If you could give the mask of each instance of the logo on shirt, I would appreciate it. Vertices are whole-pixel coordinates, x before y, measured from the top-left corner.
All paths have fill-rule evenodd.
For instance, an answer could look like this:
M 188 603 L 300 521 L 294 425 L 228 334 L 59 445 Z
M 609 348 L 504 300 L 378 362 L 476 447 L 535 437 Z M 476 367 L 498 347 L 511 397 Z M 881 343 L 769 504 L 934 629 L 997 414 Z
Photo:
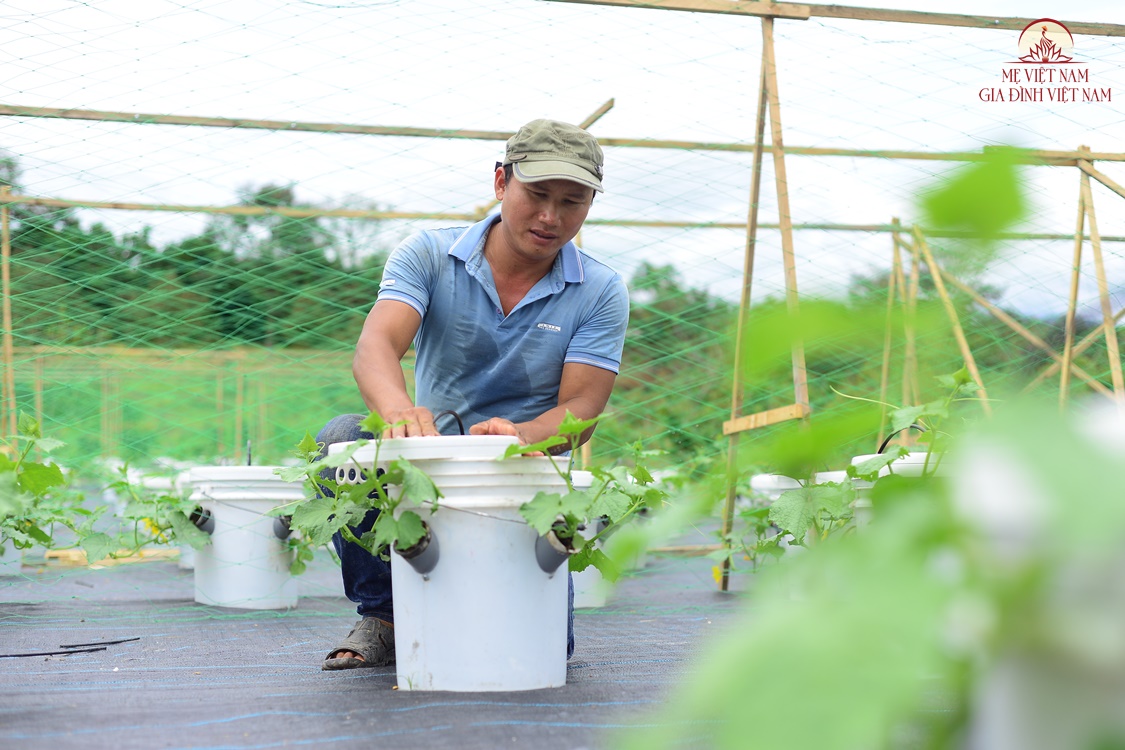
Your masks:
M 388 287 L 389 286 L 394 286 L 397 280 L 393 279 L 386 279 L 382 281 L 382 286 Z
M 542 330 L 554 332 L 561 333 L 562 330 L 560 326 L 555 325 L 547 323 L 538 323 L 537 328 Z

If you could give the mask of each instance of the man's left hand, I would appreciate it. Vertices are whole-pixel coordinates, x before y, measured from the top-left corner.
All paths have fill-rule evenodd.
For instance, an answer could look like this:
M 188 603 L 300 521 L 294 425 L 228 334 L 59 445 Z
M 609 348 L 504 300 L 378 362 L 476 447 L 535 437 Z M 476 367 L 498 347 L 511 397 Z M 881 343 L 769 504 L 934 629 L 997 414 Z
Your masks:
M 521 445 L 526 445 L 530 442 L 515 423 L 503 418 L 495 417 L 473 425 L 469 429 L 469 435 L 508 435 L 517 437 Z M 533 452 L 526 455 L 532 455 L 543 456 L 543 452 Z

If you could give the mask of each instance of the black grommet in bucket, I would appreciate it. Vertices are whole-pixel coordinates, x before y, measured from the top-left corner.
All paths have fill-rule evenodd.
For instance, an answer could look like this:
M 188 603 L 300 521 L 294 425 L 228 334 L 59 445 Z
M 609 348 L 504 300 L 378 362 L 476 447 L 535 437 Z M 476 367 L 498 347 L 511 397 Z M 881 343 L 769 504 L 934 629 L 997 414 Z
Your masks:
M 291 524 L 292 516 L 280 516 L 273 519 L 273 532 L 276 537 L 281 540 L 287 539 L 292 534 Z
M 196 506 L 189 516 L 189 520 L 198 528 L 202 531 L 208 534 L 212 534 L 215 529 L 215 522 L 211 511 L 200 506 Z
M 417 543 L 402 551 L 395 544 L 394 551 L 399 555 L 418 573 L 426 576 L 435 569 L 439 559 L 440 552 L 437 538 L 428 525 L 423 522 L 425 534 Z
M 557 570 L 569 557 L 570 551 L 558 538 L 552 529 L 545 535 L 537 537 L 535 543 L 535 554 L 538 565 L 546 574 L 553 575 Z

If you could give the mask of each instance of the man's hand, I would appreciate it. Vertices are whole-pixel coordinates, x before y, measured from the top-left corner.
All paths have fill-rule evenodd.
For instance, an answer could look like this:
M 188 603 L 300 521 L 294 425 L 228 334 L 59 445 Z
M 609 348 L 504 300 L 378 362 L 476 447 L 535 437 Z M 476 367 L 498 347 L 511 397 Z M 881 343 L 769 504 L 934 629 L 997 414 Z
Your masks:
M 383 416 L 392 426 L 384 432 L 383 438 L 389 438 L 431 436 L 439 436 L 440 434 L 434 423 L 434 417 L 430 410 L 424 407 L 413 406 L 406 409 Z
M 523 433 L 516 424 L 509 420 L 497 417 L 493 417 L 485 421 L 472 425 L 469 429 L 469 435 L 505 435 L 516 436 L 521 445 L 526 445 L 532 442 Z M 525 455 L 543 456 L 542 452 L 533 452 Z

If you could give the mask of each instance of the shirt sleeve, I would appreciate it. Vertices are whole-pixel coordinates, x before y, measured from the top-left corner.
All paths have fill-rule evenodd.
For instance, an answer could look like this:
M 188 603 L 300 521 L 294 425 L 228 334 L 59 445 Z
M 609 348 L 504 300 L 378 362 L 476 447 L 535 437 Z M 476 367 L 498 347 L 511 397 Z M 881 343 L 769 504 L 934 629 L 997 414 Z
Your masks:
M 565 363 L 587 364 L 618 373 L 629 319 L 629 296 L 625 281 L 616 273 L 599 297 L 590 314 L 578 328 L 571 340 L 564 358 Z
M 431 233 L 425 231 L 408 237 L 392 252 L 384 268 L 377 300 L 394 300 L 408 304 L 424 317 L 430 304 L 431 290 L 435 288 L 438 269 L 437 258 L 439 253 Z

